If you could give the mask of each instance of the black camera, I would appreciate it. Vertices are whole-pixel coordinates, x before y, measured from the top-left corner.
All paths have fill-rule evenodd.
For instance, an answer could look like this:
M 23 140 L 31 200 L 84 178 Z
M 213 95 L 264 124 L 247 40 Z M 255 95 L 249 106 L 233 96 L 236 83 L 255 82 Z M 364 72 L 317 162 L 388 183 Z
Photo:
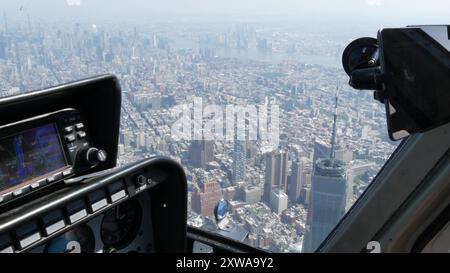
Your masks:
M 349 84 L 356 89 L 374 90 L 374 98 L 385 104 L 389 136 L 393 140 L 397 140 L 418 132 L 424 132 L 450 122 L 450 26 L 411 26 L 403 28 L 388 28 L 379 30 L 377 39 L 373 38 L 360 38 L 349 44 L 343 52 L 342 61 L 344 69 L 350 77 Z

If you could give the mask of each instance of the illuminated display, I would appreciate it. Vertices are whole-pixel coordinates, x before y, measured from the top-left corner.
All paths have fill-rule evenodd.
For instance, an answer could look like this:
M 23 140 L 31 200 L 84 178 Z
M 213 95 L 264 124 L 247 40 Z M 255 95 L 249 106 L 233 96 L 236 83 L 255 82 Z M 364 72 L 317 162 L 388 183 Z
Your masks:
M 60 142 L 55 124 L 52 123 L 32 129 L 4 138 L 0 140 L 0 190 L 2 190 L 47 174 L 66 166 L 66 162 L 62 146 Z

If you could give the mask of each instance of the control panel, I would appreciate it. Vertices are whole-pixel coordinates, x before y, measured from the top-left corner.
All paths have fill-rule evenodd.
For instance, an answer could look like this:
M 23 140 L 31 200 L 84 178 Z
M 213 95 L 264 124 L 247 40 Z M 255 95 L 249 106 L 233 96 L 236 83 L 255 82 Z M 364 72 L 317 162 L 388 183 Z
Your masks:
M 103 162 L 108 158 L 106 152 L 95 147 L 89 134 L 88 125 L 80 112 L 72 108 L 68 108 L 12 123 L 0 126 L 0 204 L 6 203 L 68 178 L 79 175 Z
M 166 158 L 155 157 L 90 177 L 80 183 L 67 184 L 29 201 L 10 209 L 6 206 L 0 206 L 0 253 L 45 252 L 179 252 L 184 250 L 186 231 L 186 180 L 183 170 L 177 163 Z
M 86 222 L 75 226 L 70 229 L 39 246 L 29 251 L 32 253 L 104 253 L 153 252 L 153 238 L 151 218 L 150 201 L 148 195 L 140 195 L 135 198 L 128 200 L 114 207 Z M 49 235 L 64 227 L 63 217 L 58 217 L 55 213 L 54 217 L 61 219 L 54 224 L 46 227 L 47 234 Z M 53 228 L 56 223 L 62 223 L 58 225 Z
M 0 252 L 128 252 L 132 251 L 153 252 L 184 252 L 186 239 L 187 189 L 186 176 L 181 166 L 173 160 L 162 157 L 150 158 L 116 169 L 120 121 L 121 95 L 118 79 L 112 75 L 103 75 L 15 96 L 0 98 Z

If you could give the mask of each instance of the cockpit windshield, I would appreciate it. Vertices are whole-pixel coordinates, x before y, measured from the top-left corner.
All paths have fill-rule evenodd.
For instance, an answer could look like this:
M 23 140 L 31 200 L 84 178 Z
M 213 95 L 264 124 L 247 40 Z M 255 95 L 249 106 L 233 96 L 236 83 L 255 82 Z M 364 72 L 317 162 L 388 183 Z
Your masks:
M 122 86 L 122 110 L 119 146 L 119 164 L 123 165 L 155 154 L 170 156 L 184 165 L 188 178 L 188 225 L 227 235 L 214 219 L 214 210 L 221 199 L 227 200 L 229 226 L 233 225 L 246 234 L 244 243 L 274 252 L 312 252 L 318 246 L 364 191 L 399 144 L 388 139 L 384 106 L 373 100 L 372 93 L 351 89 L 341 63 L 341 52 L 352 39 L 362 36 L 374 36 L 380 27 L 427 23 L 441 23 L 448 18 L 448 1 L 431 0 L 425 5 L 404 5 L 412 1 L 359 0 L 343 1 L 287 1 L 264 0 L 232 1 L 180 0 L 171 1 L 147 0 L 65 0 L 15 1 L 3 0 L 0 6 L 0 96 L 6 96 L 105 73 L 116 74 Z

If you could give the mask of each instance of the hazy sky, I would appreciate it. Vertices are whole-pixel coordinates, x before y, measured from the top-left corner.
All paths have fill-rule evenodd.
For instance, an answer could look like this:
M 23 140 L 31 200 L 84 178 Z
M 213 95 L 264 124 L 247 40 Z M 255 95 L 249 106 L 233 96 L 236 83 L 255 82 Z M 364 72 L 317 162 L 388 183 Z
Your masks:
M 450 0 L 314 0 L 0 0 L 0 12 L 5 13 L 10 20 L 23 19 L 28 15 L 33 18 L 40 19 L 44 18 L 48 19 L 77 18 L 81 20 L 85 18 L 91 19 L 125 20 L 145 18 L 160 18 L 170 20 L 175 19 L 179 16 L 189 16 L 200 20 L 213 17 L 221 20 L 229 18 L 261 18 L 269 20 L 280 20 L 292 19 L 331 22 L 379 23 L 401 24 L 450 24 Z

